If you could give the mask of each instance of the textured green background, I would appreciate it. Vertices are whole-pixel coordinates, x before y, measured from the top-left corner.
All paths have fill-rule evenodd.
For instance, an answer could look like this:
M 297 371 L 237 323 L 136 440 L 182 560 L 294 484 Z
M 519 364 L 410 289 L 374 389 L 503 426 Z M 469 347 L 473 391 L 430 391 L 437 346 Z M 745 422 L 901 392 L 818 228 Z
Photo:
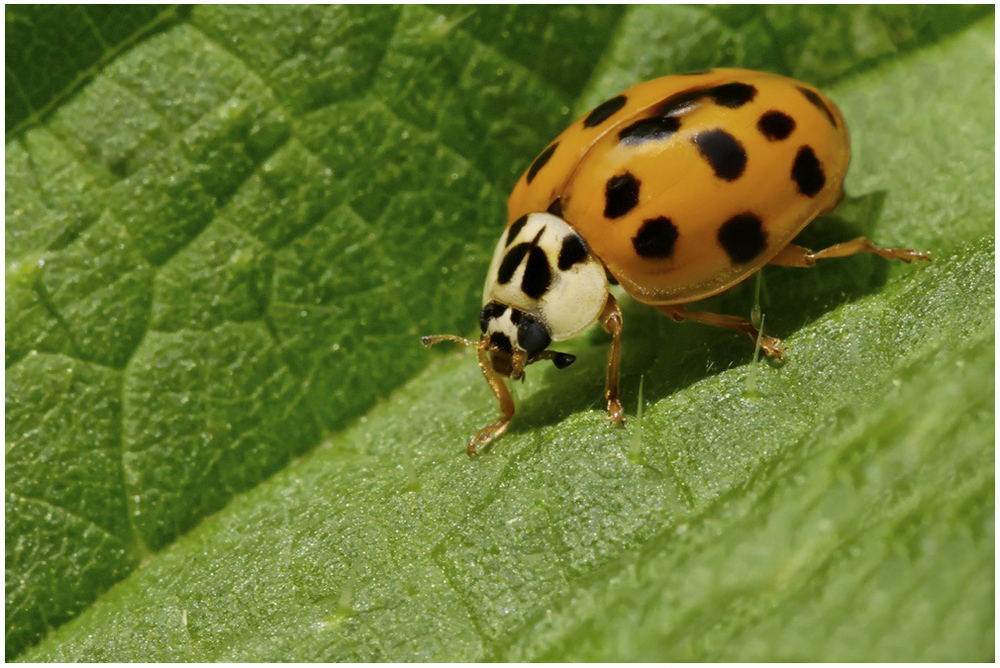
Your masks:
M 994 645 L 994 22 L 990 7 L 483 7 L 7 7 L 6 12 L 6 655 L 34 660 L 990 660 Z M 571 118 L 631 84 L 655 76 L 717 65 L 755 67 L 792 75 L 822 86 L 844 110 L 855 144 L 846 205 L 805 234 L 814 246 L 860 233 L 933 251 L 934 263 L 910 267 L 867 256 L 831 261 L 813 270 L 768 269 L 762 294 L 768 329 L 789 344 L 786 364 L 753 363 L 751 346 L 731 332 L 669 322 L 651 310 L 626 302 L 622 392 L 627 412 L 635 417 L 642 378 L 644 413 L 624 430 L 606 428 L 601 399 L 607 337 L 597 331 L 568 344 L 580 360 L 568 370 L 532 369 L 513 428 L 489 455 L 473 463 L 462 454 L 467 435 L 492 418 L 496 408 L 468 351 L 421 349 L 422 333 L 474 333 L 483 276 L 515 176 Z M 744 285 L 707 305 L 724 312 L 747 313 L 751 290 Z

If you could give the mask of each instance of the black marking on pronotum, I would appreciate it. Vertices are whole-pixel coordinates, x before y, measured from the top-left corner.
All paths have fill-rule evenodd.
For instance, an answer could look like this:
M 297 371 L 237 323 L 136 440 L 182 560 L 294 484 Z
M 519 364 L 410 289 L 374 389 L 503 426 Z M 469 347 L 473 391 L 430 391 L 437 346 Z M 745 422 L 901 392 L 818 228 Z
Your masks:
M 505 242 L 505 247 L 509 247 L 514 240 L 523 228 L 529 218 L 526 214 L 513 222 L 508 229 Z
M 692 138 L 693 143 L 697 146 L 700 153 L 712 168 L 716 176 L 727 181 L 734 181 L 742 175 L 746 167 L 747 157 L 745 149 L 737 139 L 721 128 L 700 132 Z
M 815 91 L 801 86 L 797 86 L 798 90 L 805 96 L 810 103 L 823 112 L 834 127 L 839 127 L 835 116 L 819 94 Z
M 482 309 L 480 320 L 481 331 L 485 333 L 490 321 L 500 317 L 505 313 L 508 307 L 496 301 L 491 301 Z
M 557 266 L 560 271 L 567 271 L 576 264 L 585 261 L 587 257 L 587 251 L 586 246 L 580 236 L 576 234 L 568 234 L 563 240 L 558 258 Z
M 509 250 L 502 261 L 497 274 L 497 279 L 499 283 L 504 284 L 508 283 L 523 259 L 530 249 L 534 248 L 545 230 L 544 225 L 538 232 L 531 242 L 523 242 L 518 244 Z
M 626 96 L 622 95 L 618 95 L 605 101 L 593 109 L 586 117 L 583 122 L 583 126 L 586 128 L 594 127 L 602 123 L 613 115 L 622 108 L 626 104 L 627 100 Z
M 680 126 L 680 118 L 673 116 L 655 116 L 650 118 L 642 119 L 633 123 L 619 132 L 619 142 L 626 145 L 637 145 L 649 141 L 656 141 L 665 139 L 676 133 Z
M 809 197 L 813 197 L 821 191 L 825 184 L 826 179 L 821 165 L 812 148 L 804 145 L 797 154 L 792 167 L 791 175 L 800 193 Z
M 531 243 L 523 242 L 509 250 L 502 261 L 497 273 L 497 281 L 501 284 L 505 284 L 509 283 L 518 267 L 531 247 Z
M 711 97 L 716 104 L 732 109 L 736 109 L 753 100 L 758 90 L 753 86 L 745 83 L 737 82 L 733 82 L 709 88 L 705 91 L 708 96 Z
M 513 354 L 513 349 L 512 344 L 508 336 L 507 336 L 501 332 L 495 332 L 490 335 L 489 342 L 490 348 L 496 349 L 508 354 Z
M 559 143 L 560 142 L 555 142 L 547 147 L 533 162 L 529 168 L 526 177 L 526 182 L 530 184 L 539 172 L 548 162 L 554 153 Z
M 770 141 L 778 141 L 786 139 L 796 127 L 794 119 L 780 111 L 775 110 L 771 110 L 764 113 L 759 119 L 757 123 L 758 130 Z
M 521 283 L 521 289 L 528 296 L 536 299 L 542 296 L 548 289 L 551 279 L 551 272 L 545 252 L 537 246 L 538 242 L 545 230 L 544 225 L 530 242 L 521 242 L 509 250 L 502 261 L 497 273 L 497 281 L 501 284 L 508 284 L 523 260 L 527 257 L 525 268 Z
M 522 291 L 528 296 L 534 299 L 540 298 L 548 289 L 551 282 L 551 272 L 545 252 L 541 249 L 533 245 L 530 249 L 521 284 Z
M 638 204 L 640 181 L 627 171 L 623 173 L 612 177 L 606 182 L 605 191 L 606 204 L 604 211 L 604 216 L 611 219 L 623 216 Z
M 767 234 L 759 217 L 749 212 L 736 215 L 724 223 L 719 229 L 717 238 L 721 246 L 730 258 L 732 262 L 740 264 L 748 262 L 758 256 L 766 247 Z
M 536 317 L 526 313 L 518 326 L 517 335 L 518 343 L 520 347 L 530 354 L 538 353 L 547 348 L 551 341 L 551 336 L 546 326 Z
M 662 259 L 670 257 L 673 252 L 675 243 L 679 235 L 677 228 L 669 218 L 659 217 L 645 220 L 632 240 L 633 246 L 637 254 L 644 258 L 655 259 Z

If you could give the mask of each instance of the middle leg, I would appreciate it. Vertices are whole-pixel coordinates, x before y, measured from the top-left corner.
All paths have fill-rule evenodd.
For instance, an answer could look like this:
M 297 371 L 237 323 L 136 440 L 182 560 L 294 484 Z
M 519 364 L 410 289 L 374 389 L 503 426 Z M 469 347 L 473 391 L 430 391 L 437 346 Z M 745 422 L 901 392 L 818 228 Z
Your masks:
M 624 422 L 623 410 L 618 398 L 621 331 L 623 326 L 622 314 L 615 298 L 609 294 L 607 303 L 599 318 L 604 329 L 613 335 L 608 363 L 605 396 L 607 403 L 609 421 L 623 426 Z

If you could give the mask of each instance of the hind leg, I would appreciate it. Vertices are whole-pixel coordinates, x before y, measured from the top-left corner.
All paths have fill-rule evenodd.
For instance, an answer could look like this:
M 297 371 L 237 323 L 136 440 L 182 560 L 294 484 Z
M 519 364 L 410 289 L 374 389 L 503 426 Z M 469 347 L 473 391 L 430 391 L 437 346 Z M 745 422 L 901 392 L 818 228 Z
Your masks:
M 779 253 L 770 260 L 770 264 L 782 266 L 807 267 L 812 267 L 817 260 L 840 257 L 844 257 L 865 252 L 871 252 L 888 259 L 898 259 L 909 263 L 914 260 L 930 260 L 929 253 L 917 251 L 911 248 L 885 248 L 878 246 L 866 237 L 859 237 L 852 240 L 840 243 L 815 252 L 803 247 L 791 244 L 782 249 Z
M 688 320 L 718 327 L 728 328 L 748 335 L 755 344 L 759 339 L 762 350 L 771 357 L 780 358 L 784 350 L 779 339 L 765 335 L 761 335 L 760 331 L 748 320 L 736 316 L 702 312 L 695 312 L 687 311 L 682 305 L 662 305 L 655 308 L 677 322 Z

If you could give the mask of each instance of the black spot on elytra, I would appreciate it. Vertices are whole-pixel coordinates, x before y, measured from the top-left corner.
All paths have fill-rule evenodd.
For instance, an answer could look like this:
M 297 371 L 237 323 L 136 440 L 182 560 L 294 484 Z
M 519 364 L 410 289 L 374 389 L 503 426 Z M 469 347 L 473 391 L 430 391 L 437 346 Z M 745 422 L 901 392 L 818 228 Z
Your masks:
M 629 172 L 611 177 L 606 183 L 605 192 L 606 205 L 604 211 L 604 216 L 608 218 L 617 218 L 623 216 L 638 204 L 640 181 Z
M 808 146 L 803 146 L 797 154 L 792 167 L 791 175 L 800 193 L 809 197 L 813 197 L 823 189 L 826 179 L 821 165 L 813 150 Z
M 566 271 L 576 264 L 587 259 L 587 250 L 583 241 L 579 235 L 575 234 L 570 234 L 563 239 L 558 259 L 557 266 L 560 271 Z
M 547 348 L 551 341 L 551 336 L 546 326 L 537 318 L 529 314 L 525 314 L 522 321 L 518 327 L 517 337 L 519 346 L 530 354 L 538 353 Z
M 562 218 L 563 216 L 561 204 L 561 199 L 558 198 L 552 202 L 547 209 L 547 212 L 555 216 Z
M 619 141 L 626 145 L 637 145 L 649 141 L 657 141 L 665 139 L 676 133 L 680 126 L 680 119 L 672 116 L 656 116 L 649 118 L 643 119 L 633 123 L 619 132 Z
M 675 116 L 680 115 L 689 111 L 701 100 L 705 98 L 705 91 L 701 89 L 679 93 L 670 97 L 659 103 L 655 111 L 655 116 Z
M 480 320 L 481 331 L 485 333 L 489 323 L 492 320 L 501 317 L 506 311 L 508 307 L 495 301 L 491 301 L 482 309 Z
M 534 245 L 530 250 L 521 284 L 522 291 L 528 296 L 534 299 L 540 298 L 548 289 L 551 282 L 551 272 L 545 252 Z
M 706 98 L 710 99 L 716 104 L 732 109 L 738 108 L 751 101 L 756 97 L 757 90 L 753 85 L 737 82 L 733 82 L 712 87 L 692 90 L 676 94 L 659 103 L 654 115 L 661 116 L 675 116 L 684 114 Z
M 704 92 L 717 104 L 732 109 L 736 109 L 743 105 L 752 101 L 756 95 L 757 89 L 753 86 L 748 84 L 737 82 L 724 84 L 708 89 Z
M 751 213 L 741 213 L 731 218 L 722 225 L 718 232 L 718 241 L 733 263 L 746 263 L 758 256 L 765 249 L 767 236 L 760 218 Z
M 545 166 L 552 156 L 558 146 L 559 142 L 555 142 L 545 149 L 533 162 L 529 168 L 526 177 L 526 182 L 530 184 L 537 175 L 540 170 Z
M 524 215 L 513 222 L 508 229 L 505 242 L 505 247 L 509 247 L 514 240 L 523 228 L 527 221 L 528 216 Z
M 490 335 L 489 344 L 491 348 L 499 350 L 508 354 L 513 354 L 513 348 L 509 337 L 501 332 L 495 332 Z
M 622 108 L 626 104 L 627 100 L 626 96 L 622 95 L 618 95 L 603 102 L 592 110 L 583 121 L 583 126 L 586 128 L 594 127 L 602 123 L 613 115 Z
M 679 235 L 678 230 L 671 220 L 665 217 L 659 217 L 645 220 L 632 240 L 636 253 L 642 257 L 662 259 L 670 257 L 673 252 L 675 243 Z
M 826 104 L 822 98 L 816 91 L 803 87 L 799 86 L 798 89 L 806 98 L 810 103 L 823 112 L 834 127 L 839 127 L 835 116 Z
M 712 168 L 716 176 L 727 181 L 734 181 L 742 175 L 746 167 L 747 155 L 743 146 L 737 139 L 722 129 L 714 129 L 696 134 L 692 139 L 702 156 Z
M 786 139 L 795 128 L 796 124 L 793 118 L 777 110 L 772 110 L 763 114 L 759 119 L 757 125 L 758 130 L 770 141 L 777 141 Z

